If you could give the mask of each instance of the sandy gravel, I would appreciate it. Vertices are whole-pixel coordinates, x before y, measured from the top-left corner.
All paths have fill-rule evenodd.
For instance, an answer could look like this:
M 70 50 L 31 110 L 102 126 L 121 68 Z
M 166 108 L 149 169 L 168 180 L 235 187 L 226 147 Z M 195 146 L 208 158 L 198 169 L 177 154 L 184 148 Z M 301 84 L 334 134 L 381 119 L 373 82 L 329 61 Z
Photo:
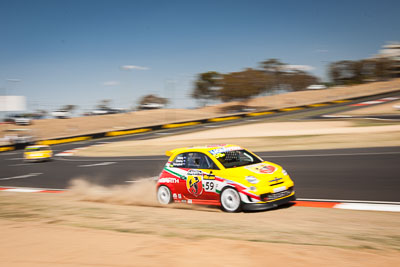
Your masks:
M 313 149 L 322 149 L 345 148 L 391 146 L 400 145 L 400 124 L 381 125 L 357 126 L 358 124 L 351 121 L 309 121 L 307 122 L 290 122 L 258 123 L 219 128 L 184 134 L 170 136 L 147 140 L 142 140 L 118 142 L 106 144 L 102 146 L 94 146 L 78 152 L 77 155 L 82 156 L 129 156 L 152 155 L 163 155 L 165 151 L 179 147 L 210 144 L 231 143 L 240 145 L 254 151 L 306 150 Z
M 340 98 L 350 98 L 362 96 L 365 96 L 374 92 L 383 92 L 400 88 L 400 78 L 385 82 L 380 82 L 351 86 L 331 88 L 327 90 L 313 90 L 294 92 L 282 95 L 278 95 L 265 97 L 255 98 L 247 103 L 251 106 L 264 106 L 275 107 L 280 106 L 283 104 L 287 106 L 302 104 L 300 105 L 311 104 L 319 102 L 336 100 Z
M 278 136 L 320 135 L 337 134 L 357 134 L 367 132 L 371 134 L 385 132 L 400 132 L 400 125 L 370 126 L 372 127 L 350 127 L 354 124 L 349 121 L 320 121 L 316 122 L 312 121 L 306 122 L 287 122 L 265 123 L 258 123 L 213 129 L 209 130 L 181 135 L 176 135 L 167 137 L 159 138 L 158 142 L 165 142 L 183 140 L 194 140 L 216 138 L 220 139 L 229 138 L 267 137 Z
M 103 231 L 37 224 L 12 223 L 0 221 L 2 238 L 0 257 L 1 263 L 8 267 L 16 267 L 99 266 L 117 267 L 138 266 L 263 266 L 271 265 L 282 266 L 359 266 L 367 267 L 395 266 L 400 264 L 400 253 L 392 251 L 358 250 L 335 248 L 320 246 L 306 246 L 217 239 L 196 239 L 154 236 L 149 235 L 116 233 Z
M 395 266 L 400 264 L 400 213 L 339 210 L 319 208 L 291 207 L 267 212 L 229 214 L 214 208 L 187 206 L 177 206 L 170 208 L 161 208 L 153 206 L 153 202 L 141 203 L 146 206 L 135 205 L 135 195 L 120 197 L 124 190 L 131 192 L 132 188 L 126 187 L 117 189 L 101 188 L 86 184 L 84 188 L 89 193 L 85 194 L 78 190 L 65 194 L 50 195 L 11 193 L 1 192 L 0 197 L 0 236 L 0 262 L 6 267 L 89 266 L 259 266 L 267 265 L 296 266 Z M 118 192 L 118 196 L 112 197 L 113 192 Z

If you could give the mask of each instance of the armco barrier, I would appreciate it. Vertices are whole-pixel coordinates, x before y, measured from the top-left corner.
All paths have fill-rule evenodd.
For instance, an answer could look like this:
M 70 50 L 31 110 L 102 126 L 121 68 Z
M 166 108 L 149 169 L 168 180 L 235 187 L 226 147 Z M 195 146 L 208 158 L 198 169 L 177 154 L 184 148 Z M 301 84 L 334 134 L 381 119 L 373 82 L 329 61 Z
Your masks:
M 329 105 L 346 103 L 352 101 L 374 96 L 381 96 L 400 91 L 399 89 L 388 93 L 382 93 L 374 95 L 338 100 L 307 105 L 298 106 L 279 109 L 259 111 L 257 112 L 251 112 L 205 119 L 180 122 L 146 127 L 141 127 L 121 130 L 104 132 L 82 135 L 60 138 L 36 141 L 35 144 L 40 144 L 53 145 L 60 144 L 83 141 L 108 137 L 112 137 L 142 133 L 159 130 L 167 129 L 171 129 L 191 126 L 208 123 L 212 123 L 235 120 L 247 117 L 253 117 L 270 115 L 283 112 L 289 112 L 301 110 L 308 108 L 316 108 Z M 21 149 L 30 144 L 18 144 L 14 145 L 10 145 L 0 146 L 0 152 L 12 151 L 13 150 Z

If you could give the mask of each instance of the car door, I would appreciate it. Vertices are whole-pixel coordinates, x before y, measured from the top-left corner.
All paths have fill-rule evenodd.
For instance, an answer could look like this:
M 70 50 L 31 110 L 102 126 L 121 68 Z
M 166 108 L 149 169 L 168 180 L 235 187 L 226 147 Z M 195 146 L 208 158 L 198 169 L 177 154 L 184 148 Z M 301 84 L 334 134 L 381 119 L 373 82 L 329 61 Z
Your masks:
M 207 201 L 214 201 L 219 199 L 219 195 L 217 193 L 217 188 L 215 178 L 215 172 L 218 172 L 218 168 L 214 162 L 205 154 L 200 152 L 188 152 L 187 155 L 187 162 L 186 166 L 188 170 L 186 177 L 186 188 L 185 197 L 189 199 L 195 199 Z

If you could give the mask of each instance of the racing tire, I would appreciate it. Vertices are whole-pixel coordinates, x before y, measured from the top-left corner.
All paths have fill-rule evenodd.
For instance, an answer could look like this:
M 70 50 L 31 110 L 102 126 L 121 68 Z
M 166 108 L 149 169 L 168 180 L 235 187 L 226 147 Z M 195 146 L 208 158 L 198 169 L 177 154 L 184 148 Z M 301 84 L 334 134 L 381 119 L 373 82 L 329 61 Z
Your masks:
M 229 187 L 227 187 L 221 192 L 220 197 L 220 201 L 222 210 L 233 213 L 241 211 L 242 203 L 240 196 L 237 190 L 233 188 Z
M 170 190 L 167 186 L 161 185 L 157 190 L 157 198 L 159 203 L 163 205 L 166 205 L 171 203 L 172 201 L 172 195 Z

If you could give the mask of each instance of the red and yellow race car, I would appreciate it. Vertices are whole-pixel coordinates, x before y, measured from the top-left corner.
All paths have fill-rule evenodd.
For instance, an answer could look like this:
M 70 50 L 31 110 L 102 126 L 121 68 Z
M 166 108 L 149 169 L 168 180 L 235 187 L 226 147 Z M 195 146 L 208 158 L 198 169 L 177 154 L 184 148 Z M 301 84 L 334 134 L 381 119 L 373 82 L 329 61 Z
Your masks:
M 157 183 L 157 199 L 162 204 L 168 204 L 174 202 L 222 206 L 223 211 L 232 212 L 237 212 L 241 210 L 263 210 L 270 209 L 295 200 L 294 184 L 285 170 L 279 165 L 265 161 L 250 151 L 236 145 L 212 145 L 206 146 L 180 148 L 165 152 L 169 159 L 161 173 Z

